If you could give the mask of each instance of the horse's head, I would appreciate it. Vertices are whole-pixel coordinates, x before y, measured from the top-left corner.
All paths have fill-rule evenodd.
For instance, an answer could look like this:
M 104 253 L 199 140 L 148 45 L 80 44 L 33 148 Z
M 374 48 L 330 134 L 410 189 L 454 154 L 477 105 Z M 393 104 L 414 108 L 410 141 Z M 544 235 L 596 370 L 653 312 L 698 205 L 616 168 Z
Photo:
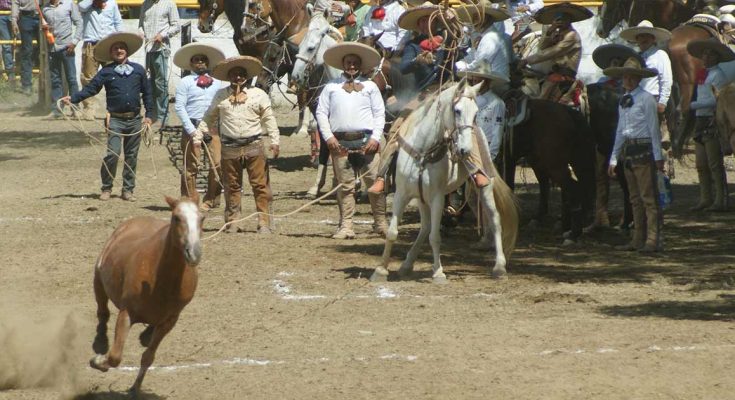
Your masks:
M 365 36 L 361 36 L 357 41 L 359 43 L 365 44 L 376 49 L 380 53 L 382 54 L 382 48 L 381 48 L 377 45 L 378 41 L 382 36 L 384 33 L 384 31 L 382 31 L 378 33 Z
M 336 43 L 343 40 L 341 33 L 335 28 L 329 24 L 325 16 L 321 14 L 317 14 L 311 18 L 308 29 L 299 46 L 298 50 L 291 74 L 292 83 L 302 88 L 308 88 L 310 73 L 318 67 L 324 66 L 323 55 L 325 51 Z M 328 13 L 327 9 L 324 13 Z
M 208 33 L 212 31 L 215 19 L 224 11 L 224 0 L 198 0 L 199 5 L 198 14 L 198 30 L 203 33 Z
M 628 14 L 632 5 L 632 0 L 605 0 L 599 10 L 598 14 L 600 17 L 600 22 L 597 31 L 598 36 L 602 38 L 607 38 L 612 30 L 622 21 L 628 19 Z
M 269 19 L 271 12 L 271 3 L 267 0 L 244 0 L 244 5 L 240 30 L 243 36 L 242 38 L 243 42 L 249 42 L 256 38 L 261 39 L 267 36 L 270 25 Z
M 199 211 L 197 205 L 188 198 L 176 199 L 166 196 L 166 200 L 172 210 L 172 214 L 169 232 L 169 240 L 173 241 L 173 245 L 177 246 L 183 251 L 183 255 L 186 261 L 189 265 L 196 266 L 200 262 L 202 254 L 201 238 L 203 217 Z
M 462 158 L 467 157 L 472 152 L 474 131 L 476 127 L 475 121 L 478 109 L 475 99 L 482 83 L 472 86 L 462 81 L 456 91 L 453 99 L 452 108 L 454 124 L 453 129 L 453 138 L 457 151 Z

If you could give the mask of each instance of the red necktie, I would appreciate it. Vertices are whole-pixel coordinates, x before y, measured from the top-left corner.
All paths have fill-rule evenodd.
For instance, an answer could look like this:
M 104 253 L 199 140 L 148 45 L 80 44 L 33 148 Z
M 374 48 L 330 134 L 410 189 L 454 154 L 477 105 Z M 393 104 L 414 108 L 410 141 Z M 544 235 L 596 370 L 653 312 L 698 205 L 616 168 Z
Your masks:
M 213 81 L 213 78 L 205 74 L 201 74 L 203 75 L 199 75 L 196 81 L 198 87 L 205 88 L 205 89 L 212 85 Z

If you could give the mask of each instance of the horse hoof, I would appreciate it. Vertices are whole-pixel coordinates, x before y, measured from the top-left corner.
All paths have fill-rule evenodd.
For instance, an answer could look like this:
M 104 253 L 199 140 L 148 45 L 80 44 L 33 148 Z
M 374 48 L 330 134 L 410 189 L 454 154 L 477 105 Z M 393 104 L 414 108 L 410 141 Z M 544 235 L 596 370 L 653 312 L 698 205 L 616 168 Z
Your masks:
M 413 272 L 411 269 L 399 269 L 398 274 L 398 275 L 401 280 L 405 280 L 410 279 Z
M 504 270 L 493 270 L 491 274 L 491 278 L 493 279 L 502 280 L 507 280 L 507 272 Z
M 433 283 L 436 284 L 442 285 L 447 284 L 449 283 L 447 278 L 445 277 L 447 276 L 435 276 L 437 277 L 433 277 Z
M 107 366 L 107 357 L 104 355 L 98 354 L 90 360 L 90 367 L 91 367 L 98 370 L 103 372 L 107 372 L 109 370 L 109 366 Z
M 388 275 L 381 272 L 378 272 L 378 270 L 375 270 L 371 276 L 370 279 L 371 282 L 378 282 L 378 283 L 382 282 L 386 282 L 387 280 Z

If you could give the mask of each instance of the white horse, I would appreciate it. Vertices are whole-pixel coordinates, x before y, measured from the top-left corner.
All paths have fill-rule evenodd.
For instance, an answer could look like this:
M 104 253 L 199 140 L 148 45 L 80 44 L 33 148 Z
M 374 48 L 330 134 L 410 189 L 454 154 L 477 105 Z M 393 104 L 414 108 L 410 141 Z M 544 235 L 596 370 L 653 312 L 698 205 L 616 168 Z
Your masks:
M 398 233 L 398 224 L 409 201 L 416 198 L 420 199 L 419 209 L 421 220 L 421 226 L 417 239 L 409 251 L 399 271 L 399 275 L 404 277 L 411 273 L 421 246 L 428 237 L 433 251 L 433 279 L 437 284 L 446 282 L 440 259 L 440 223 L 444 207 L 446 194 L 455 190 L 469 178 L 462 160 L 468 156 L 476 142 L 481 146 L 484 168 L 490 179 L 490 184 L 478 191 L 485 210 L 489 211 L 495 238 L 496 260 L 492 273 L 493 278 L 501 278 L 506 276 L 506 259 L 514 249 L 518 228 L 518 207 L 513 193 L 497 173 L 489 157 L 486 139 L 475 123 L 477 108 L 475 97 L 480 85 L 472 87 L 463 82 L 442 91 L 436 99 L 425 103 L 410 115 L 404 123 L 411 127 L 406 138 L 402 141 L 397 161 L 396 176 L 396 190 L 393 200 L 393 211 L 386 239 L 382 265 L 375 270 L 371 277 L 371 281 L 383 281 L 387 279 L 391 250 Z
M 312 15 L 307 31 L 299 46 L 291 75 L 291 86 L 296 86 L 299 97 L 306 96 L 306 104 L 299 104 L 308 109 L 303 111 L 304 116 L 301 130 L 306 130 L 307 121 L 310 119 L 307 113 L 315 108 L 315 103 L 321 91 L 321 87 L 327 82 L 339 76 L 340 71 L 324 64 L 323 55 L 328 48 L 343 40 L 341 33 L 328 22 L 326 15 L 330 10 L 325 10 L 324 14 L 318 13 Z M 317 175 L 314 184 L 306 193 L 312 196 L 316 196 L 321 188 L 325 184 L 327 171 L 326 164 L 319 163 L 317 167 Z M 309 124 L 309 131 L 316 132 L 316 123 L 313 127 Z M 308 8 L 310 14 L 312 9 Z

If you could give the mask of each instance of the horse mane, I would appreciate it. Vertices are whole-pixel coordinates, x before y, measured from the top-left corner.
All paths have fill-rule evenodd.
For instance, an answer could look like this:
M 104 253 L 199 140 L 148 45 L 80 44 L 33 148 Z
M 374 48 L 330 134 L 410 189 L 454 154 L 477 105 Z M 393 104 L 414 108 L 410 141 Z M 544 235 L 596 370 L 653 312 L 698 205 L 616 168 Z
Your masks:
M 444 130 L 446 124 L 444 123 L 447 118 L 453 118 L 453 111 L 451 105 L 454 98 L 458 90 L 464 87 L 461 80 L 460 84 L 452 83 L 433 98 L 428 99 L 432 101 L 424 101 L 416 110 L 411 113 L 405 123 L 412 127 L 417 127 L 422 124 L 434 127 L 440 132 Z M 448 103 L 450 107 L 444 105 Z

